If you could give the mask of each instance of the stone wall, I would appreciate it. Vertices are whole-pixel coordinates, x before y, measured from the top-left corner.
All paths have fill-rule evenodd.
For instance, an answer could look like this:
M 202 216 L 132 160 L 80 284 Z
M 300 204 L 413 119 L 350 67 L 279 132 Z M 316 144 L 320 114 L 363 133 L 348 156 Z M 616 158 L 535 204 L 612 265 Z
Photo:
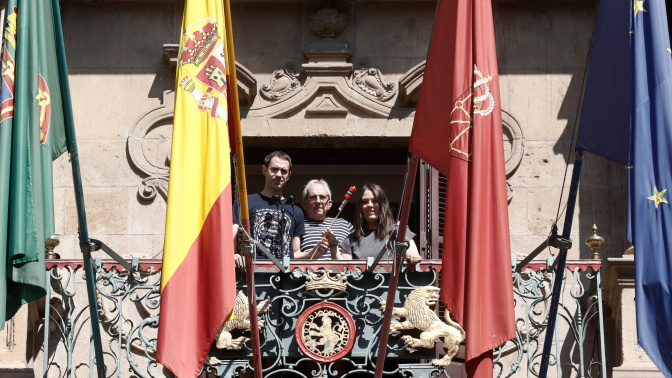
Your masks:
M 397 150 L 401 156 L 407 146 L 434 18 L 435 1 L 363 0 L 325 2 L 233 0 L 232 9 L 235 48 L 241 76 L 242 126 L 246 146 L 263 152 L 279 148 L 336 150 L 343 148 L 370 150 L 362 159 L 382 151 Z M 90 234 L 126 257 L 161 258 L 166 208 L 164 179 L 167 175 L 175 71 L 170 62 L 179 40 L 183 1 L 86 1 L 64 0 L 61 5 L 88 223 Z M 512 194 L 509 209 L 512 252 L 523 258 L 546 238 L 558 211 L 558 201 L 566 201 L 571 164 L 565 178 L 589 48 L 596 7 L 593 1 L 495 1 L 493 5 L 501 90 L 501 102 L 512 131 L 503 137 L 511 164 L 507 169 Z M 620 257 L 625 249 L 625 168 L 588 154 L 585 158 L 578 204 L 574 217 L 570 259 L 589 258 L 590 250 L 582 244 L 595 222 L 606 241 L 602 257 Z M 63 258 L 78 258 L 77 220 L 69 159 L 64 155 L 56 161 L 54 183 L 56 231 L 61 243 L 56 250 Z M 304 159 L 298 163 L 289 189 L 298 197 L 298 188 L 317 174 L 347 188 L 353 165 L 337 166 L 315 165 Z M 399 194 L 404 171 L 402 164 L 364 163 L 356 175 L 358 181 L 373 178 L 385 183 L 391 195 Z M 311 16 L 330 7 L 345 16 L 334 38 L 311 26 Z M 260 160 L 248 160 L 249 191 L 260 190 Z M 0 361 L 15 361 L 13 355 L 0 348 Z M 556 252 L 547 250 L 538 257 L 544 258 Z M 32 366 L 24 358 L 16 363 Z

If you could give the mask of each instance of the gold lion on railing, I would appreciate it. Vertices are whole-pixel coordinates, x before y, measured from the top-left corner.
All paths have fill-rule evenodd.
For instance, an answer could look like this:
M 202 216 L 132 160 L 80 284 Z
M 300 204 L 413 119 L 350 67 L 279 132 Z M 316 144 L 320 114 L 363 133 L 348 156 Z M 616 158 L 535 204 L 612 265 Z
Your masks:
M 248 299 L 244 293 L 239 290 L 237 294 L 234 306 L 234 319 L 224 322 L 215 338 L 217 349 L 241 349 L 244 344 L 249 338 L 244 336 L 233 339 L 230 332 L 235 329 L 250 330 L 250 317 L 248 305 Z M 270 299 L 266 299 L 257 304 L 258 315 L 262 315 L 269 310 L 271 302 Z M 259 321 L 259 328 L 264 327 L 264 322 L 261 318 Z
M 439 298 L 440 289 L 430 286 L 426 286 L 414 290 L 409 294 L 402 308 L 393 307 L 393 315 L 406 320 L 392 323 L 390 327 L 390 334 L 395 335 L 401 330 L 418 329 L 422 331 L 419 339 L 404 334 L 401 339 L 410 349 L 419 347 L 428 348 L 434 348 L 435 340 L 442 337 L 448 353 L 440 359 L 433 359 L 432 364 L 439 366 L 447 366 L 459 351 L 459 346 L 465 338 L 465 331 L 460 325 L 450 319 L 449 311 L 445 309 L 444 316 L 446 323 L 442 322 L 431 307 L 435 306 Z M 381 311 L 385 311 L 386 301 L 381 301 Z

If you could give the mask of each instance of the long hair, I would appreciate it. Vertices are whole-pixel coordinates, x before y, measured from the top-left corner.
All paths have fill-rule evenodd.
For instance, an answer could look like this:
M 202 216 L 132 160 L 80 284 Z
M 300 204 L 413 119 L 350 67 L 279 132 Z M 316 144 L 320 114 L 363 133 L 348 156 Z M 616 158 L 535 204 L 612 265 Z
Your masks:
M 380 240 L 384 239 L 394 228 L 394 218 L 390 207 L 389 202 L 384 190 L 379 185 L 372 183 L 365 183 L 356 193 L 356 204 L 357 208 L 354 216 L 353 223 L 354 233 L 357 240 L 361 240 L 364 234 L 366 227 L 366 223 L 363 219 L 362 214 L 362 198 L 365 191 L 370 189 L 378 203 L 380 209 L 379 214 L 378 222 L 376 230 L 376 238 Z

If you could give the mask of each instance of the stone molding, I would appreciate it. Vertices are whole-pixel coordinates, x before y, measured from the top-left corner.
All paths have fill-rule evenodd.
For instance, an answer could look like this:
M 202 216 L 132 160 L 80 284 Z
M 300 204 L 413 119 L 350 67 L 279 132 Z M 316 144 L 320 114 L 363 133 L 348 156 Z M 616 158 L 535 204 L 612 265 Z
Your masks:
M 424 60 L 413 67 L 404 74 L 399 80 L 399 91 L 401 97 L 407 106 L 414 107 L 417 103 L 421 85 L 423 80 L 426 63 L 426 60 Z
M 238 62 L 235 63 L 239 100 L 240 105 L 246 107 L 250 107 L 254 101 L 257 93 L 257 80 L 251 71 Z M 179 44 L 163 44 L 163 60 L 169 64 L 171 68 L 176 68 L 179 48 Z

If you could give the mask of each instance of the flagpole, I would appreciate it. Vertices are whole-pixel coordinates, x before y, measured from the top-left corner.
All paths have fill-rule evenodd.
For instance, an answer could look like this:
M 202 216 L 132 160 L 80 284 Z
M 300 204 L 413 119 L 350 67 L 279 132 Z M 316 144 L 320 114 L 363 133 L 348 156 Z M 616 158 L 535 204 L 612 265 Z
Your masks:
M 380 332 L 380 339 L 376 363 L 375 378 L 382 378 L 384 367 L 385 358 L 387 353 L 387 345 L 389 337 L 389 333 L 398 284 L 399 277 L 404 255 L 405 248 L 398 248 L 395 252 L 395 258 L 392 271 L 390 275 L 387 298 L 383 315 L 383 323 Z M 410 157 L 404 190 L 404 195 L 401 206 L 401 213 L 399 221 L 396 243 L 397 246 L 405 244 L 405 237 L 412 199 L 416 174 L 419 161 L 418 157 L 410 153 Z
M 566 265 L 567 248 L 561 248 L 558 256 L 556 259 L 555 269 L 556 273 L 553 287 L 551 303 L 548 318 L 547 327 L 542 356 L 539 374 L 539 378 L 546 378 L 550 357 L 551 348 L 556 324 L 559 303 L 563 278 Z M 582 163 L 583 151 L 577 148 L 575 151 L 575 157 L 566 210 L 563 228 L 562 239 L 569 240 L 571 232 L 572 223 L 578 191 L 579 181 Z
M 70 92 L 60 10 L 58 0 L 52 0 L 59 77 L 66 133 L 67 146 L 71 162 L 78 218 L 80 246 L 83 256 L 90 313 L 90 317 L 98 377 L 105 378 L 105 370 L 99 322 L 95 284 L 96 276 L 92 266 L 91 253 L 97 249 L 94 243 L 89 239 L 79 161 Z
M 230 0 L 224 0 L 225 10 L 227 45 L 227 55 L 230 73 L 229 87 L 231 96 L 231 119 L 234 123 L 235 133 L 235 151 L 237 184 L 240 207 L 240 220 L 245 230 L 245 240 L 250 234 L 249 212 L 247 194 L 244 156 L 238 94 L 234 47 L 230 4 Z M 245 269 L 247 288 L 247 294 L 250 318 L 251 339 L 253 356 L 252 363 L 255 378 L 262 378 L 262 372 L 258 316 L 256 302 L 256 293 L 254 276 L 253 257 L 251 253 L 245 253 Z

